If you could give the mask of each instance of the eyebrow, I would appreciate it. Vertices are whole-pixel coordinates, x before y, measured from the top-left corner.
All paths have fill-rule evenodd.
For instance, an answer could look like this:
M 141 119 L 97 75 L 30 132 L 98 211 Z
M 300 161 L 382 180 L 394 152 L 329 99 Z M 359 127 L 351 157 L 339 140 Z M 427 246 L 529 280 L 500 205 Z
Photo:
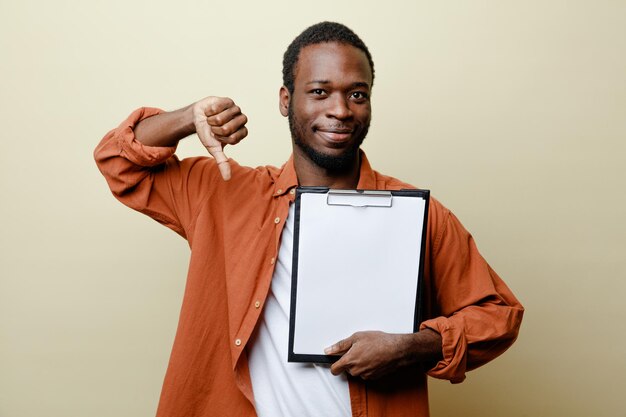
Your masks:
M 332 82 L 328 80 L 312 80 L 314 81 L 307 82 L 306 85 L 317 84 L 329 84 Z M 369 84 L 366 82 L 356 82 L 352 83 L 351 87 L 362 87 L 370 89 L 369 88 Z

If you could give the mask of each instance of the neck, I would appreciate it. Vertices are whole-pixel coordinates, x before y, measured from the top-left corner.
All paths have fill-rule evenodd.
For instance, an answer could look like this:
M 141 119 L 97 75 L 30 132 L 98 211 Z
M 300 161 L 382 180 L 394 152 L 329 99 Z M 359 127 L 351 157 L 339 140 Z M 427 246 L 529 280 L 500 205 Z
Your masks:
M 357 152 L 354 162 L 347 170 L 340 172 L 331 172 L 317 165 L 308 158 L 304 153 L 299 150 L 297 146 L 294 146 L 294 165 L 298 180 L 300 186 L 319 186 L 337 189 L 352 189 L 356 188 L 359 181 L 361 157 L 359 152 Z

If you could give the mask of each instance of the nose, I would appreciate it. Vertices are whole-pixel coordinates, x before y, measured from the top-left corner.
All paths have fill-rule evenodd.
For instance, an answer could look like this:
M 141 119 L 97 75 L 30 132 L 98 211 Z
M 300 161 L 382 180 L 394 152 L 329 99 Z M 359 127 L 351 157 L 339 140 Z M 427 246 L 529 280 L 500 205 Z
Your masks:
M 328 101 L 327 116 L 341 120 L 348 119 L 352 117 L 353 113 L 349 106 L 347 98 L 340 94 L 333 94 Z

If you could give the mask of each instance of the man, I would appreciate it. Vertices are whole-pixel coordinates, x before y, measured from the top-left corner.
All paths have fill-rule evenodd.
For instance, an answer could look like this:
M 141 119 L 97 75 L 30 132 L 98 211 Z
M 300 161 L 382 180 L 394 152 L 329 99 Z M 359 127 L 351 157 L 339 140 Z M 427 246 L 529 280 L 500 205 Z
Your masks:
M 359 37 L 343 25 L 326 22 L 308 28 L 292 42 L 285 54 L 279 100 L 280 113 L 289 119 L 294 154 L 283 167 L 245 168 L 224 156 L 223 146 L 237 143 L 247 136 L 246 117 L 230 99 L 209 97 L 172 113 L 144 107 L 134 112 L 116 129 L 108 133 L 96 149 L 95 158 L 113 193 L 125 204 L 170 227 L 189 241 L 192 256 L 179 325 L 159 404 L 157 416 L 358 416 L 428 416 L 426 374 L 461 383 L 466 371 L 481 365 L 505 351 L 516 339 L 523 312 L 521 304 L 479 254 L 469 234 L 448 210 L 433 198 L 429 212 L 424 277 L 426 318 L 417 334 L 388 334 L 364 329 L 328 348 L 327 353 L 343 356 L 331 367 L 286 362 L 293 216 L 290 212 L 296 185 L 368 189 L 397 189 L 414 187 L 373 171 L 360 147 L 368 131 L 371 116 L 370 97 L 375 73 L 370 53 Z M 176 143 L 195 132 L 214 158 L 201 157 L 178 160 L 174 155 Z

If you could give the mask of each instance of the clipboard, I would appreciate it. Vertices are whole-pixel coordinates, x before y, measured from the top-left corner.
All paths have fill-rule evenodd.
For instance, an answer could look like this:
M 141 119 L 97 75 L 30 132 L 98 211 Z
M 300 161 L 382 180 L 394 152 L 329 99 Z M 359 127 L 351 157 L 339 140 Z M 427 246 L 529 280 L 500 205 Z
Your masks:
M 296 191 L 288 356 L 288 362 L 334 363 L 340 356 L 324 355 L 323 349 L 359 331 L 378 330 L 390 333 L 412 333 L 418 331 L 422 318 L 421 299 L 424 256 L 429 200 L 429 190 L 404 190 L 392 191 L 370 190 L 334 190 L 323 187 L 298 187 Z

